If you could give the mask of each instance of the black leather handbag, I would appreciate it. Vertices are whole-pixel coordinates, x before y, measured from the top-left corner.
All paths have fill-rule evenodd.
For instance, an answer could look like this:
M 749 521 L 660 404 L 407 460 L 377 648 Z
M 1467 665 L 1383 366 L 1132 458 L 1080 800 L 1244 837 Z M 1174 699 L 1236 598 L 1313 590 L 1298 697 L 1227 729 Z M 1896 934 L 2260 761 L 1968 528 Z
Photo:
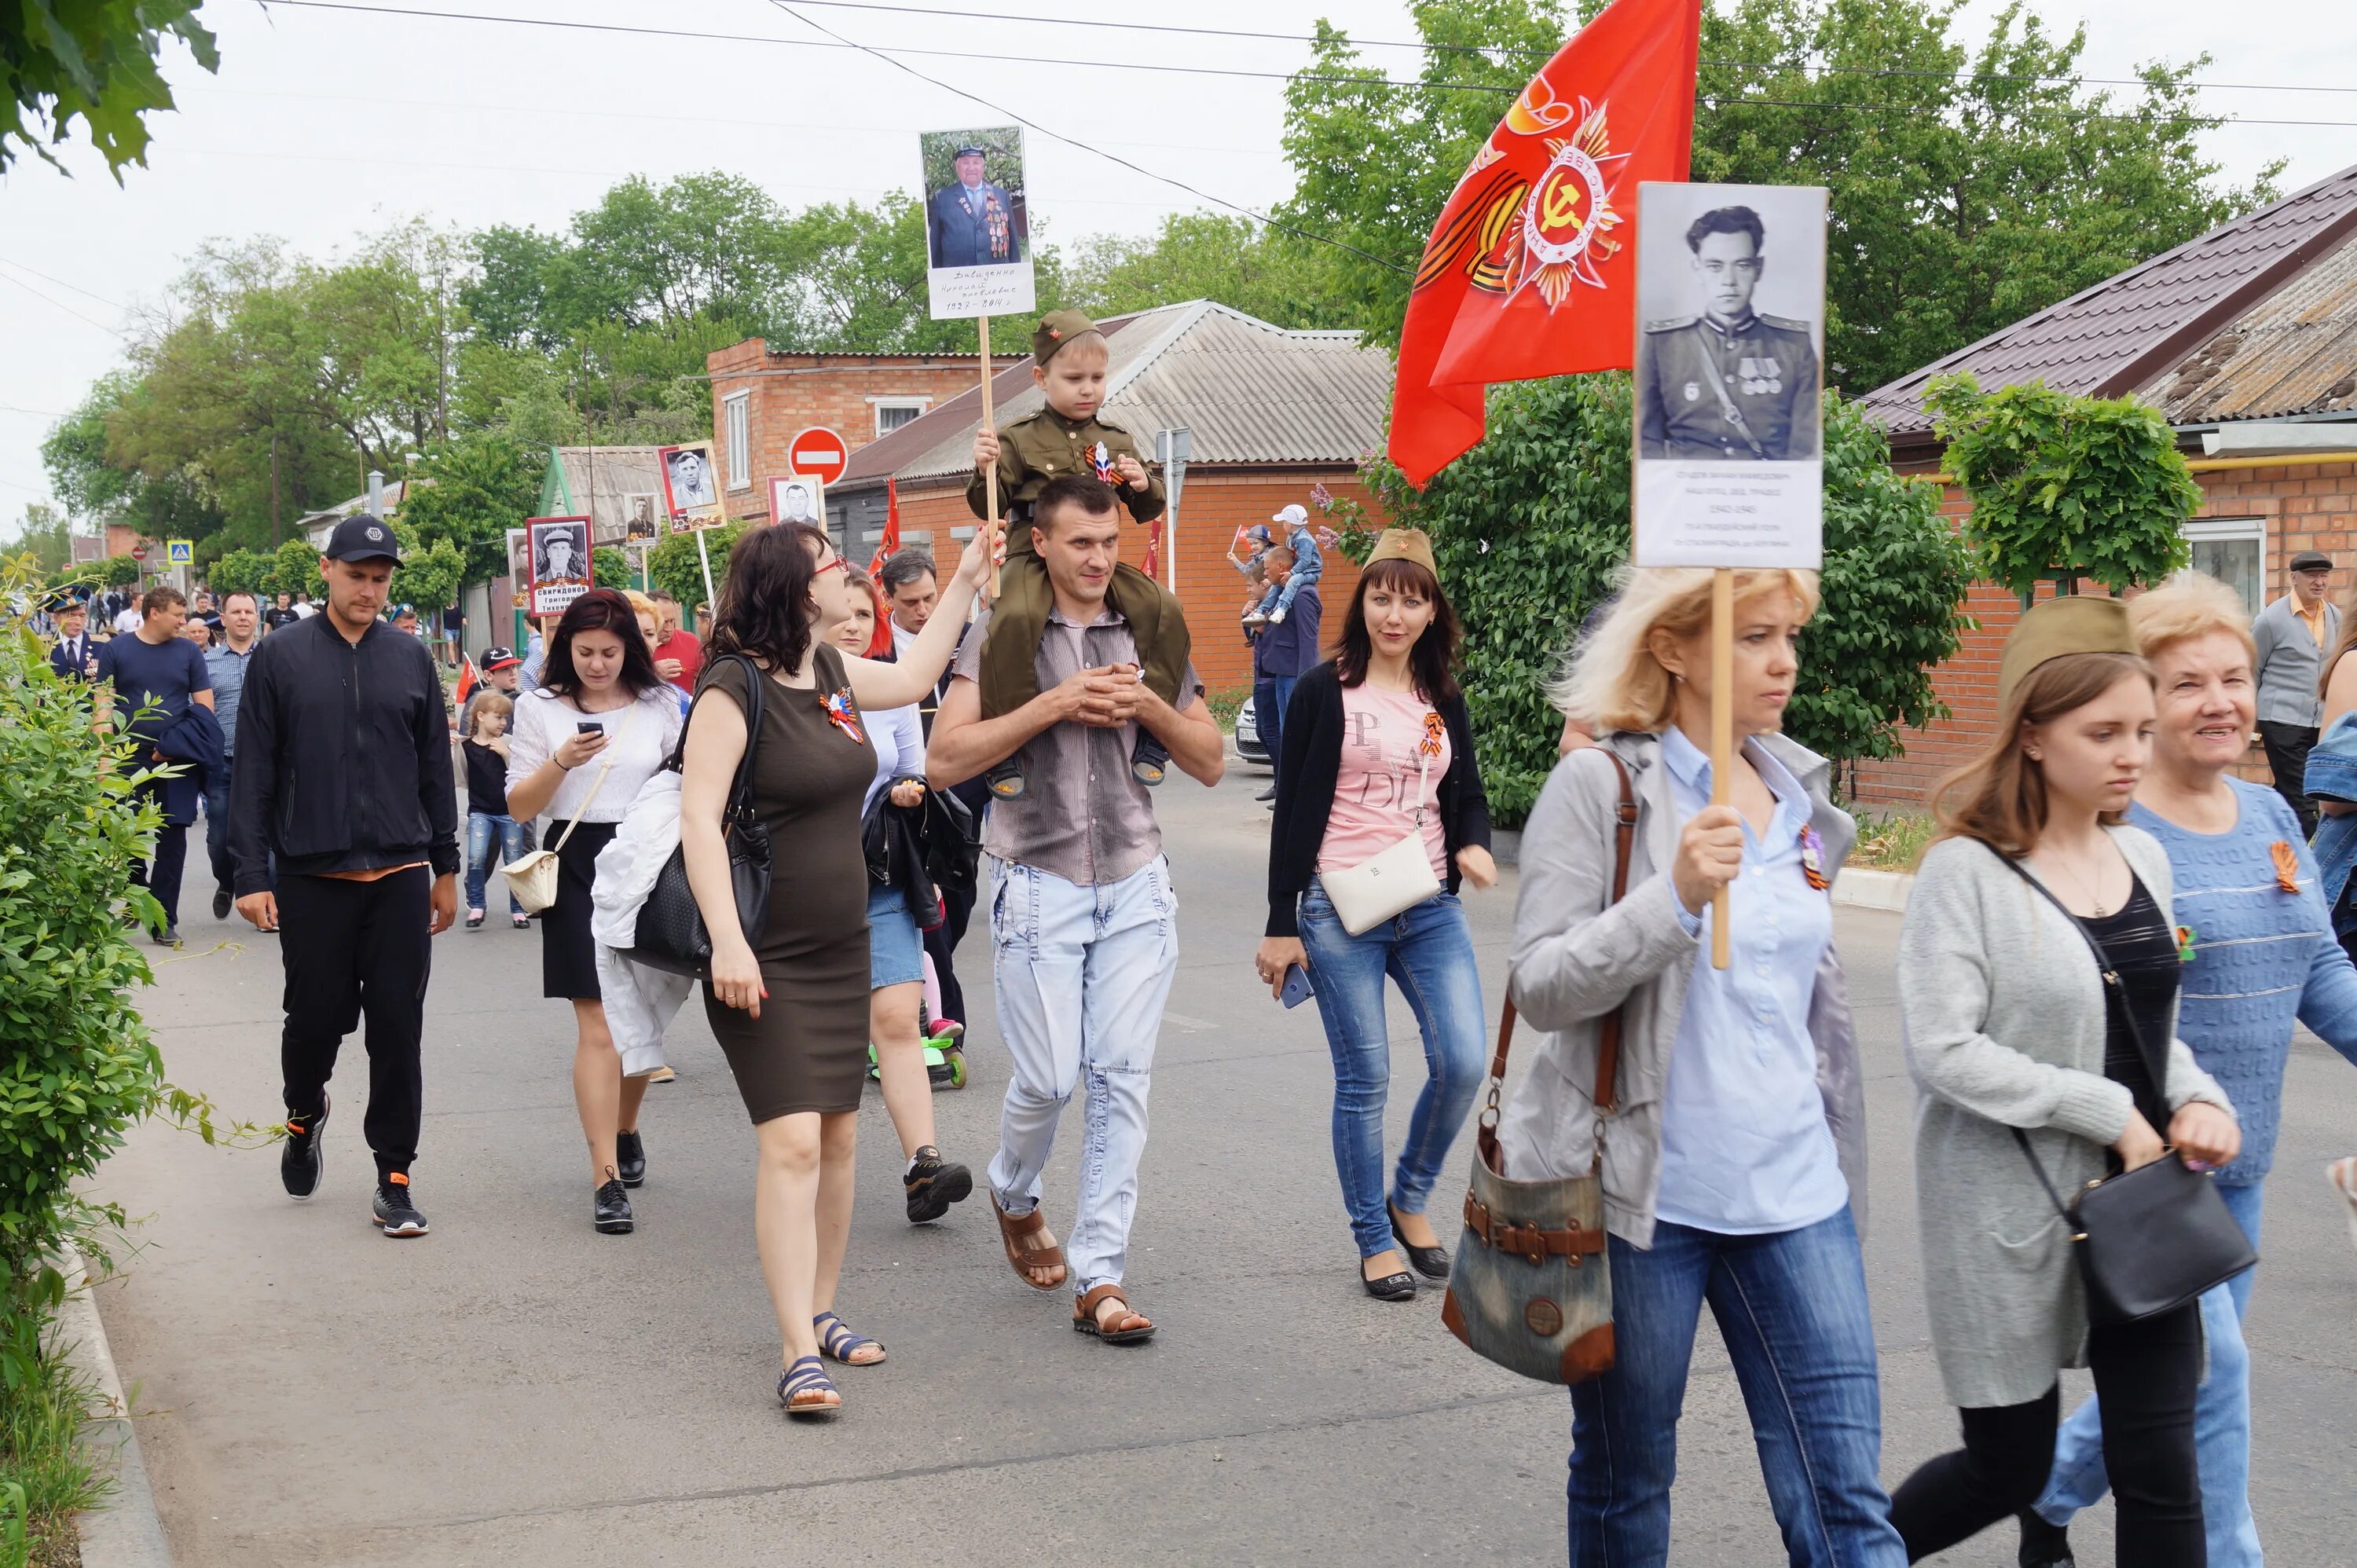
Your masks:
M 2073 1204 L 2066 1204 L 2019 1127 L 2012 1133 L 2070 1233 L 2093 1322 L 2113 1324 L 2137 1321 L 2174 1310 L 2256 1264 L 2259 1257 L 2206 1173 L 2192 1171 L 2172 1151 L 2132 1171 L 2089 1183 Z M 1998 856 L 2066 915 L 2093 950 L 2107 992 L 2123 983 L 2101 942 L 2081 918 L 2010 856 Z M 2166 1058 L 2155 1056 L 2124 995 L 2122 1010 L 2139 1057 L 2155 1085 L 2166 1084 Z
M 740 925 L 748 940 L 758 938 L 768 923 L 771 884 L 771 847 L 768 832 L 754 808 L 753 782 L 763 718 L 765 675 L 748 657 L 733 655 L 746 673 L 747 742 L 722 818 L 734 898 Z M 713 949 L 708 929 L 688 880 L 683 842 L 666 861 L 637 918 L 631 960 L 649 968 L 708 980 Z M 687 726 L 683 725 L 678 746 L 665 766 L 677 772 L 683 768 Z

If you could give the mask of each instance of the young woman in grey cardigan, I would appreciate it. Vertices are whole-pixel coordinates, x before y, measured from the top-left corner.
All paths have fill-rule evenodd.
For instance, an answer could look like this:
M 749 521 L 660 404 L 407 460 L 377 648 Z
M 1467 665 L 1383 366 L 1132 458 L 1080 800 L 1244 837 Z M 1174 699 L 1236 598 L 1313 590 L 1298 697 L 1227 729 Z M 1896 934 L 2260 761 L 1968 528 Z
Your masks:
M 2233 1159 L 2240 1138 L 2225 1098 L 2175 1035 L 2179 957 L 2168 856 L 2147 833 L 2120 823 L 2150 755 L 2156 711 L 2151 682 L 2119 600 L 2072 596 L 2037 607 L 2007 640 L 1999 676 L 2000 735 L 1986 755 L 1943 783 L 1935 800 L 1947 835 L 1926 854 L 1910 897 L 1898 960 L 1907 1056 L 1920 1092 L 1915 1160 L 1927 1305 L 1945 1391 L 1960 1410 L 1965 1446 L 1929 1462 L 1894 1493 L 1891 1515 L 1912 1560 L 1929 1556 L 2031 1506 L 2045 1484 L 2059 1418 L 2058 1369 L 2090 1365 L 2101 1400 L 2105 1456 L 2117 1500 L 2117 1562 L 2126 1568 L 2202 1568 L 2206 1549 L 2191 1423 L 2202 1350 L 2198 1303 L 2134 1323 L 2090 1325 L 2068 1230 L 2013 1134 L 2019 1128 L 2055 1186 L 2065 1192 L 2160 1157 L 2182 1157 L 2198 1168 Z M 2135 1047 L 2137 1031 L 2165 1051 L 2158 1082 Z M 2057 899 L 2083 920 L 2106 950 L 2102 964 Z
M 1737 573 L 1732 806 L 1708 805 L 1710 571 L 1636 572 L 1609 616 L 1585 640 L 1561 700 L 1598 738 L 1556 765 L 1526 826 L 1509 985 L 1523 1019 L 1544 1035 L 1499 1128 L 1505 1174 L 1521 1180 L 1587 1175 L 1597 1152 L 1598 1024 L 1622 1009 L 1617 1110 L 1599 1127 L 1616 1365 L 1573 1389 L 1568 1531 L 1572 1564 L 1660 1564 L 1667 1560 L 1677 1424 L 1701 1309 L 1711 1308 L 1744 1394 L 1787 1560 L 1810 1568 L 1897 1568 L 1904 1555 L 1878 1477 L 1880 1430 L 1876 1355 L 1855 1214 L 1863 1212 L 1862 1093 L 1848 1005 L 1833 940 L 1829 886 L 1855 835 L 1852 820 L 1827 798 L 1828 763 L 1776 733 L 1799 675 L 1793 643 L 1817 600 L 1813 573 Z M 1625 897 L 1610 900 L 1620 769 L 1630 778 L 1637 814 Z M 1712 967 L 1712 894 L 1724 887 L 1732 900 L 1730 969 Z

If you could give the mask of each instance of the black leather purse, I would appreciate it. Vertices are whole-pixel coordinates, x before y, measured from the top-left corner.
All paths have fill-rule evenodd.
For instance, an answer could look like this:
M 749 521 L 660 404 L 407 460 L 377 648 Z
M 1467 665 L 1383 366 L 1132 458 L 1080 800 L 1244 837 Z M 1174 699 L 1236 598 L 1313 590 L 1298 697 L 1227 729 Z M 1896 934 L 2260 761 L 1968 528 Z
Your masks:
M 748 738 L 722 818 L 732 888 L 740 925 L 748 940 L 756 939 L 768 924 L 771 883 L 770 838 L 753 804 L 753 779 L 763 720 L 765 675 L 749 657 L 734 655 L 746 675 Z M 637 918 L 631 960 L 649 967 L 701 979 L 709 979 L 712 948 L 709 932 L 688 880 L 683 843 L 668 857 Z M 683 725 L 679 745 L 665 766 L 674 771 L 683 770 L 687 725 Z
M 2012 1134 L 2068 1229 L 2086 1291 L 2090 1320 L 2100 1323 L 2130 1323 L 2174 1310 L 2256 1264 L 2258 1256 L 2206 1173 L 2192 1171 L 2172 1151 L 2141 1167 L 2088 1184 L 2074 1204 L 2066 1204 L 2019 1127 Z M 1999 858 L 2059 908 L 2093 949 L 2107 993 L 2123 983 L 2101 942 L 2083 921 L 2016 861 L 2000 854 Z M 2139 1057 L 2155 1085 L 2166 1084 L 2166 1058 L 2155 1056 L 2124 995 L 2122 1010 Z

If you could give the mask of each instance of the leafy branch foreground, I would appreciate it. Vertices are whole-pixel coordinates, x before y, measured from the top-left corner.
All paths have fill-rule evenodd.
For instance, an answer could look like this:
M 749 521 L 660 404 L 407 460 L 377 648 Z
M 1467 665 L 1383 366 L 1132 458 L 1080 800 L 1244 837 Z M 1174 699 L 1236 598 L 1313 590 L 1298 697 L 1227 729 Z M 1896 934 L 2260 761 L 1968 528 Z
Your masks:
M 73 1513 L 97 1500 L 100 1480 L 80 1442 L 90 1391 L 61 1359 L 54 1330 L 69 1288 L 56 1260 L 77 1249 L 102 1273 L 129 1217 L 119 1205 L 94 1202 L 77 1190 L 122 1144 L 130 1126 L 154 1116 L 195 1133 L 209 1144 L 259 1144 L 271 1135 L 254 1124 L 223 1121 L 208 1099 L 171 1085 L 133 995 L 154 976 L 126 921 L 156 922 L 162 911 L 130 873 L 152 853 L 161 813 L 136 792 L 150 774 L 135 768 L 129 744 L 96 732 L 91 688 L 58 681 L 18 611 L 42 591 L 29 556 L 0 560 L 0 1568 L 41 1558 L 74 1540 Z

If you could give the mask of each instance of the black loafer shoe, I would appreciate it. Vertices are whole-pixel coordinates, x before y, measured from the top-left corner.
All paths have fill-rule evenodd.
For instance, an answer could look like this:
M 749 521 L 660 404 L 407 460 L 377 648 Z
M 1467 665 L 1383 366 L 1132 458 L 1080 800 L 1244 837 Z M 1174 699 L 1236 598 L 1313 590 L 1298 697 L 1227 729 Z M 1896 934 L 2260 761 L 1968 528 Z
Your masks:
M 2069 1541 L 2067 1528 L 2050 1524 L 2033 1510 L 2024 1510 L 2017 1517 L 2021 1533 L 2018 1557 L 2018 1568 L 2074 1568 L 2075 1561 Z
M 228 918 L 233 904 L 231 893 L 228 888 L 218 888 L 212 899 L 212 915 L 215 919 L 221 920 Z
M 617 1133 L 617 1176 L 626 1188 L 636 1188 L 643 1185 L 646 1179 L 647 1163 L 642 1140 L 638 1131 Z
M 1394 1211 L 1391 1216 L 1393 1234 L 1415 1271 L 1429 1279 L 1445 1281 L 1450 1276 L 1451 1259 L 1445 1248 L 1437 1244 L 1428 1247 L 1419 1247 L 1410 1243 L 1402 1232 L 1397 1215 Z
M 1419 1286 L 1415 1275 L 1403 1271 L 1372 1280 L 1365 1278 L 1362 1266 L 1361 1280 L 1368 1294 L 1381 1300 L 1396 1302 L 1411 1300 L 1418 1294 Z

